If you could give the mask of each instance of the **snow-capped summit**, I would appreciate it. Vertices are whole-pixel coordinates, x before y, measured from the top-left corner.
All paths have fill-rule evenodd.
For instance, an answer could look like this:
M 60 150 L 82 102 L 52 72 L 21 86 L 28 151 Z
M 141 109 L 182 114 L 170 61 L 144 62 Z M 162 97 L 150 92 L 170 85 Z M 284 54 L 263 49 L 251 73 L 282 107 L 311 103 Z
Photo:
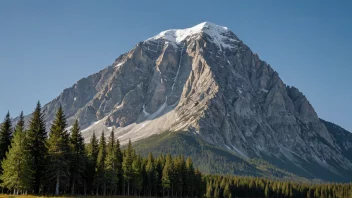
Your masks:
M 190 28 L 182 29 L 172 29 L 164 31 L 153 37 L 146 40 L 147 41 L 162 39 L 167 41 L 171 43 L 172 45 L 177 46 L 177 44 L 181 43 L 199 35 L 203 33 L 207 34 L 210 38 L 212 38 L 214 43 L 225 48 L 232 48 L 233 46 L 233 42 L 238 42 L 239 40 L 236 35 L 231 32 L 227 27 L 222 26 L 209 22 L 204 22 Z
M 143 42 L 139 42 L 133 49 L 117 58 L 113 64 L 97 73 L 82 79 L 43 107 L 49 128 L 61 103 L 70 127 L 78 119 L 84 136 L 88 142 L 94 131 L 98 137 L 103 131 L 107 134 L 114 130 L 115 136 L 124 145 L 130 140 L 134 142 L 165 132 L 182 132 L 189 133 L 217 147 L 228 150 L 244 159 L 257 159 L 267 160 L 272 164 L 301 176 L 340 181 L 349 181 L 352 176 L 352 136 L 348 132 L 328 130 L 306 97 L 297 88 L 286 86 L 275 70 L 257 56 L 227 28 L 207 22 L 189 28 L 167 30 Z M 228 163 L 227 167 L 234 167 Z

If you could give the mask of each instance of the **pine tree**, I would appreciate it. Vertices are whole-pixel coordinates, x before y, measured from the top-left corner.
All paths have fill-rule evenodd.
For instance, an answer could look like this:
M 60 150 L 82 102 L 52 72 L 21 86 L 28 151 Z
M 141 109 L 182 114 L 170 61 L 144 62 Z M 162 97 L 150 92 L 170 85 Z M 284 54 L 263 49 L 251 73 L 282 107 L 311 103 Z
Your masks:
M 265 197 L 268 198 L 270 197 L 270 192 L 269 185 L 268 182 L 265 186 L 264 193 L 265 193 Z
M 232 196 L 230 186 L 228 183 L 226 186 L 225 184 L 224 193 L 223 191 L 224 196 L 222 197 L 227 198 L 231 198 Z
M 32 158 L 33 158 L 32 169 L 34 172 L 33 187 L 34 193 L 38 194 L 41 186 L 41 181 L 43 176 L 45 172 L 47 152 L 46 143 L 47 135 L 46 131 L 44 118 L 41 107 L 40 102 L 38 102 L 36 107 L 32 115 L 31 119 L 29 123 L 29 128 L 27 133 L 28 139 L 28 149 Z
M 173 180 L 173 170 L 174 168 L 172 159 L 171 154 L 167 154 L 165 163 L 162 174 L 162 182 L 163 192 L 163 196 L 165 196 L 165 190 L 167 190 L 168 194 L 169 197 L 170 195 L 170 190 L 172 186 L 171 187 Z
M 69 177 L 69 157 L 71 153 L 69 143 L 69 135 L 66 129 L 67 124 L 66 123 L 66 119 L 62 107 L 60 106 L 57 112 L 54 120 L 50 130 L 50 135 L 48 141 L 48 147 L 49 159 L 50 163 L 48 166 L 48 173 L 50 180 L 54 179 L 55 185 L 55 195 L 58 195 L 60 191 L 60 184 L 68 184 L 67 180 Z
M 142 188 L 143 181 L 142 168 L 142 160 L 140 156 L 135 156 L 132 163 L 133 178 L 132 179 L 133 188 L 136 196 L 141 194 L 139 194 Z
M 116 190 L 123 190 L 120 188 L 122 188 L 124 183 L 122 166 L 123 160 L 123 156 L 120 146 L 120 142 L 117 138 L 116 141 L 116 150 L 117 160 L 116 169 L 118 177 L 118 189 Z
M 11 143 L 12 129 L 13 131 L 11 122 L 10 113 L 8 112 L 5 117 L 4 121 L 1 125 L 0 132 L 0 161 L 4 159 L 6 157 L 6 153 L 9 149 L 9 147 Z
M 29 153 L 27 149 L 27 144 L 28 142 L 26 137 L 26 133 L 24 130 L 24 124 L 23 111 L 20 116 L 19 120 L 16 126 L 10 149 L 6 155 L 6 159 L 2 161 L 3 174 L 1 176 L 2 182 L 3 180 L 2 186 L 11 190 L 14 190 L 16 195 L 20 191 L 24 191 L 30 189 L 31 182 L 33 178 L 33 172 L 31 169 L 32 160 Z
M 130 185 L 133 178 L 133 172 L 132 165 L 134 156 L 134 152 L 132 146 L 131 140 L 130 139 L 126 150 L 126 152 L 123 161 L 123 166 L 122 164 L 124 180 L 127 184 L 127 194 L 129 197 L 130 189 Z
M 106 181 L 105 174 L 106 174 L 105 170 L 106 148 L 106 142 L 104 134 L 104 131 L 103 131 L 100 138 L 99 143 L 99 151 L 97 159 L 97 184 L 96 182 L 97 188 L 97 196 L 99 193 L 99 186 L 102 185 L 103 189 L 103 194 L 105 197 L 106 193 Z
M 76 186 L 78 187 L 78 185 L 82 184 L 82 180 L 86 166 L 86 155 L 85 150 L 84 139 L 81 134 L 79 124 L 77 119 L 71 129 L 70 143 L 72 148 L 73 155 L 71 159 L 70 170 L 71 179 L 72 183 L 71 192 L 73 194 L 75 194 Z
M 186 191 L 189 196 L 191 196 L 195 193 L 193 193 L 194 189 L 195 179 L 195 174 L 192 160 L 189 156 L 186 161 L 186 170 L 185 185 Z
M 96 137 L 95 133 L 93 130 L 93 134 L 90 140 L 90 142 L 87 146 L 87 149 L 88 161 L 85 173 L 86 177 L 87 187 L 87 189 L 90 189 L 90 193 L 92 193 L 94 189 L 93 186 L 93 182 L 95 182 L 96 174 L 96 169 L 97 159 L 99 151 L 99 147 L 97 138 Z
M 107 154 L 105 163 L 106 165 L 106 180 L 107 186 L 110 191 L 110 194 L 115 194 L 116 192 L 119 178 L 118 175 L 118 170 L 119 162 L 120 164 L 118 157 L 119 159 L 118 153 L 117 153 L 119 149 L 117 149 L 117 144 L 116 140 L 114 136 L 114 131 L 112 130 L 110 134 L 107 146 Z
M 157 177 L 155 167 L 154 157 L 153 157 L 152 153 L 149 153 L 148 155 L 146 167 L 145 170 L 146 168 L 147 183 L 147 187 L 149 192 L 149 196 L 152 196 L 152 191 L 155 189 L 157 182 L 156 183 Z

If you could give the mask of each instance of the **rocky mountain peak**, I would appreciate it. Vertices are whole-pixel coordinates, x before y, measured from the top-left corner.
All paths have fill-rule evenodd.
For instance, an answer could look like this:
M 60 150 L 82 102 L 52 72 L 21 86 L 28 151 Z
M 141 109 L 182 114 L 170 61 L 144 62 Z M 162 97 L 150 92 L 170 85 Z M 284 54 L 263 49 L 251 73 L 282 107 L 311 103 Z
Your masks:
M 224 48 L 232 48 L 236 42 L 240 42 L 236 35 L 232 32 L 226 27 L 217 25 L 213 23 L 209 22 L 204 22 L 190 28 L 182 29 L 172 29 L 164 31 L 153 37 L 146 40 L 146 41 L 162 39 L 166 41 L 176 47 L 179 44 L 190 39 L 198 37 L 203 34 L 205 34 L 209 36 L 215 44 Z
M 43 107 L 49 126 L 57 109 L 61 103 L 71 125 L 77 118 L 82 126 L 84 136 L 88 141 L 94 130 L 99 136 L 103 129 L 107 133 L 113 129 L 123 145 L 130 139 L 136 141 L 167 131 L 175 132 L 179 131 L 190 132 L 212 144 L 235 153 L 244 158 L 262 158 L 290 162 L 300 170 L 306 163 L 323 167 L 332 172 L 339 172 L 338 167 L 352 173 L 352 162 L 344 156 L 343 150 L 319 118 L 309 100 L 296 87 L 287 87 L 276 72 L 227 28 L 209 22 L 205 22 L 190 28 L 166 30 L 155 36 L 137 44 L 131 51 L 122 55 L 108 68 L 81 80 Z

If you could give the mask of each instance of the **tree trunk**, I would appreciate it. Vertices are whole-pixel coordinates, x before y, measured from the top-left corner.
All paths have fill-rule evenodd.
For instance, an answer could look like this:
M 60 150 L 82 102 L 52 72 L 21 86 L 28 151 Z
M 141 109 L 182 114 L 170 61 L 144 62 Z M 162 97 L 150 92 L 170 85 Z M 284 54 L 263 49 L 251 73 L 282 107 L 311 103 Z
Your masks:
M 57 176 L 56 183 L 55 194 L 56 196 L 59 195 L 59 187 L 60 179 L 58 174 Z
M 105 197 L 106 195 L 106 185 L 104 181 L 103 194 Z
M 99 189 L 99 185 L 97 185 L 96 192 L 97 197 L 99 194 L 98 193 Z
M 128 190 L 127 194 L 129 197 L 129 191 L 130 183 L 128 181 L 128 187 L 127 192 Z
M 86 190 L 86 180 L 84 180 L 84 195 L 86 196 L 87 195 Z
M 73 177 L 72 188 L 71 194 L 74 195 L 75 193 L 75 188 L 74 190 L 75 186 L 75 177 Z

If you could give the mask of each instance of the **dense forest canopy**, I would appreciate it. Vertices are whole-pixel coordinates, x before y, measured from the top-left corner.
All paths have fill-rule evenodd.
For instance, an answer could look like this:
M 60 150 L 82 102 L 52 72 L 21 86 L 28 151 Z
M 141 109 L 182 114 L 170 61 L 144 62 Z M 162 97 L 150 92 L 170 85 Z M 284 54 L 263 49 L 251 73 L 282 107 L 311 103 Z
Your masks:
M 134 151 L 131 140 L 123 150 L 119 141 L 114 135 L 114 131 L 108 134 L 97 137 L 94 132 L 89 143 L 85 144 L 80 129 L 78 120 L 68 131 L 63 109 L 59 106 L 55 119 L 48 131 L 45 127 L 45 121 L 39 101 L 27 126 L 27 129 L 24 121 L 23 113 L 19 116 L 19 120 L 13 128 L 11 121 L 10 112 L 7 113 L 3 122 L 0 127 L 0 155 L 1 165 L 0 174 L 1 185 L 3 193 L 20 194 L 43 194 L 100 195 L 106 196 L 116 195 L 139 196 L 198 197 L 271 197 L 284 198 L 298 197 L 321 198 L 352 198 L 352 184 L 322 184 L 302 183 L 261 178 L 224 175 L 209 175 L 202 173 L 194 166 L 191 158 L 180 155 L 162 154 L 155 156 L 150 152 L 145 158 Z

